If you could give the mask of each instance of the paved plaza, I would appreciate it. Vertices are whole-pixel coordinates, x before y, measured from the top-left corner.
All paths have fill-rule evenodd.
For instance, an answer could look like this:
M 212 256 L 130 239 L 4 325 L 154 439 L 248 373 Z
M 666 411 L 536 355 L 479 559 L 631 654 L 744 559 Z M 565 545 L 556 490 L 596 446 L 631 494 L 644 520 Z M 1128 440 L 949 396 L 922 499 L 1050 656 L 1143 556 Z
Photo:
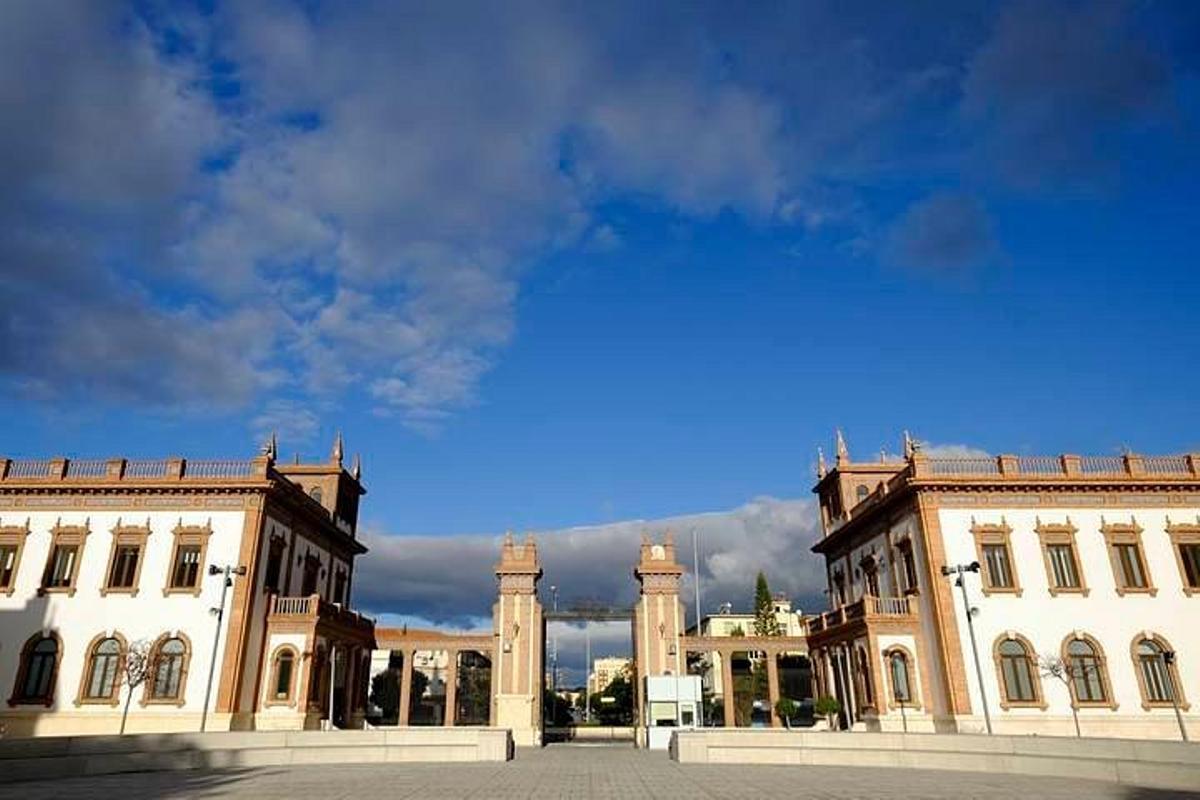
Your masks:
M 664 754 L 611 745 L 559 745 L 540 750 L 519 750 L 515 761 L 504 764 L 346 765 L 136 774 L 54 780 L 0 786 L 0 796 L 33 800 L 56 798 L 217 798 L 234 797 L 279 798 L 439 798 L 740 798 L 1009 798 L 1061 800 L 1154 800 L 1200 796 L 1119 786 L 1107 783 L 1078 780 L 876 768 L 757 766 L 679 766 Z

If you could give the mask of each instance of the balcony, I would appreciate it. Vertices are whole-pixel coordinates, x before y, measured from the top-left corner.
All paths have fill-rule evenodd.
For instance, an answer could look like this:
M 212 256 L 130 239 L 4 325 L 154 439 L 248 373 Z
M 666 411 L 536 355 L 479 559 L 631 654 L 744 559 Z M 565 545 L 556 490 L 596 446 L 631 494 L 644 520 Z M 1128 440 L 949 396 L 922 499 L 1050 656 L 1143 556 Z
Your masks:
M 867 595 L 859 600 L 831 611 L 820 614 L 807 620 L 809 635 L 832 634 L 842 629 L 848 630 L 868 626 L 872 623 L 884 621 L 916 624 L 918 617 L 916 598 L 911 596 L 897 597 L 878 597 Z
M 281 628 L 308 630 L 319 628 L 332 628 L 373 638 L 374 621 L 340 605 L 322 600 L 318 594 L 307 596 L 287 596 L 271 595 L 268 610 L 268 626 L 277 630 Z

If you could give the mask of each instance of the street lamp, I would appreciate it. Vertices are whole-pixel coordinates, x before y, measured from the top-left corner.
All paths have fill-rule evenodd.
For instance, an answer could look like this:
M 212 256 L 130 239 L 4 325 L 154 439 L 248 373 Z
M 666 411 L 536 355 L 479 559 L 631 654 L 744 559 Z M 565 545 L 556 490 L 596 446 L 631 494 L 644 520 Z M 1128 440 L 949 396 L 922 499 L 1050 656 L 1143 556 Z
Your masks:
M 952 566 L 943 565 L 941 569 L 943 576 L 957 575 L 955 585 L 960 588 L 968 627 L 983 709 L 987 734 L 992 735 L 992 727 L 976 639 L 973 624 L 973 611 L 968 600 L 964 579 L 964 573 L 978 573 L 980 569 L 979 561 L 974 561 L 968 564 Z
M 205 731 L 217 656 L 217 652 L 220 636 L 227 592 L 228 588 L 233 584 L 232 575 L 245 576 L 248 569 L 244 566 L 224 566 L 210 565 L 208 569 L 208 576 L 223 575 L 222 588 L 219 607 L 209 609 L 216 616 L 216 622 L 208 677 L 200 727 L 201 732 Z
M 556 629 L 551 640 L 552 648 L 552 692 L 557 698 L 557 672 L 558 660 L 557 637 Z M 552 604 L 553 610 L 557 615 L 558 609 L 558 590 L 556 585 L 551 585 L 550 589 L 552 596 Z
M 1176 655 L 1175 651 L 1163 651 L 1161 655 L 1164 667 L 1164 671 L 1166 678 L 1165 682 L 1168 688 L 1183 742 L 1189 741 L 1189 739 L 1181 713 L 1173 675 L 1170 667 L 1175 663 Z

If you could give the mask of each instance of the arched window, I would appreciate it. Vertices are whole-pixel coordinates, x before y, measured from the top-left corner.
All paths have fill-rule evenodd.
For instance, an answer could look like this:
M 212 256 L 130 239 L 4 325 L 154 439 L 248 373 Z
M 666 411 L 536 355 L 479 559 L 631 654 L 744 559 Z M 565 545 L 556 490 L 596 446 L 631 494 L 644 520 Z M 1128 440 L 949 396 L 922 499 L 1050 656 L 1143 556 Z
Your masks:
M 100 640 L 93 646 L 88 656 L 86 675 L 86 681 L 82 695 L 82 700 L 97 700 L 110 701 L 115 698 L 119 678 L 122 649 L 121 642 L 112 636 Z
M 910 669 L 907 657 L 903 651 L 893 650 L 888 658 L 892 687 L 893 700 L 897 703 L 911 704 L 913 699 Z
M 1097 645 L 1087 639 L 1077 637 L 1069 640 L 1066 646 L 1065 658 L 1071 683 L 1071 689 L 1075 702 L 1079 704 L 1104 703 L 1108 701 L 1107 684 L 1102 656 Z
M 1035 704 L 1040 702 L 1039 686 L 1035 674 L 1030 647 L 1022 640 L 1010 637 L 1000 639 L 996 647 L 996 659 L 1002 687 L 1002 706 L 1014 704 Z
M 156 648 L 151 662 L 152 666 L 149 683 L 149 702 L 173 702 L 182 704 L 186 678 L 188 660 L 190 655 L 190 648 L 183 638 L 178 636 L 162 639 Z
M 322 503 L 323 497 L 322 491 L 320 487 L 315 487 L 310 490 L 309 494 L 312 499 L 318 503 Z
M 1176 702 L 1185 710 L 1189 707 L 1181 687 L 1174 652 L 1169 643 L 1158 636 L 1144 634 L 1135 639 L 1133 651 L 1138 680 L 1142 695 L 1144 707 L 1169 706 Z
M 286 703 L 292 700 L 296 670 L 296 653 L 293 648 L 284 646 L 277 650 L 272 661 L 272 666 L 269 703 Z
M 39 704 L 50 706 L 53 702 L 57 676 L 58 661 L 61 655 L 61 645 L 56 635 L 38 634 L 28 639 L 23 649 L 21 661 L 13 694 L 9 704 Z
M 856 489 L 856 498 L 858 502 L 861 502 L 868 498 L 869 492 L 869 488 L 865 485 L 859 485 Z

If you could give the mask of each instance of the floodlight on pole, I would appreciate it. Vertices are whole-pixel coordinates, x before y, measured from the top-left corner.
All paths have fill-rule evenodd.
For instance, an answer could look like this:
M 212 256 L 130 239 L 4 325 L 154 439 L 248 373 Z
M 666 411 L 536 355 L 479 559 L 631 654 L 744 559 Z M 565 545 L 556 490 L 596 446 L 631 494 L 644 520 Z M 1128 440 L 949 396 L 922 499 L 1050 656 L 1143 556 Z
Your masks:
M 951 566 L 945 564 L 940 568 L 943 576 L 957 575 L 955 585 L 960 588 L 965 612 L 984 715 L 986 728 L 989 735 L 993 733 L 986 692 L 973 623 L 973 614 L 975 610 L 970 605 L 965 586 L 964 577 L 965 573 L 980 573 L 980 564 L 977 560 L 968 564 Z
M 246 566 L 216 565 L 210 565 L 207 572 L 209 576 L 223 575 L 222 586 L 219 606 L 209 610 L 216 617 L 216 621 L 210 663 L 200 727 L 201 732 L 206 731 L 206 726 L 218 648 L 222 627 L 227 591 L 233 583 L 233 576 L 244 576 L 248 573 Z

